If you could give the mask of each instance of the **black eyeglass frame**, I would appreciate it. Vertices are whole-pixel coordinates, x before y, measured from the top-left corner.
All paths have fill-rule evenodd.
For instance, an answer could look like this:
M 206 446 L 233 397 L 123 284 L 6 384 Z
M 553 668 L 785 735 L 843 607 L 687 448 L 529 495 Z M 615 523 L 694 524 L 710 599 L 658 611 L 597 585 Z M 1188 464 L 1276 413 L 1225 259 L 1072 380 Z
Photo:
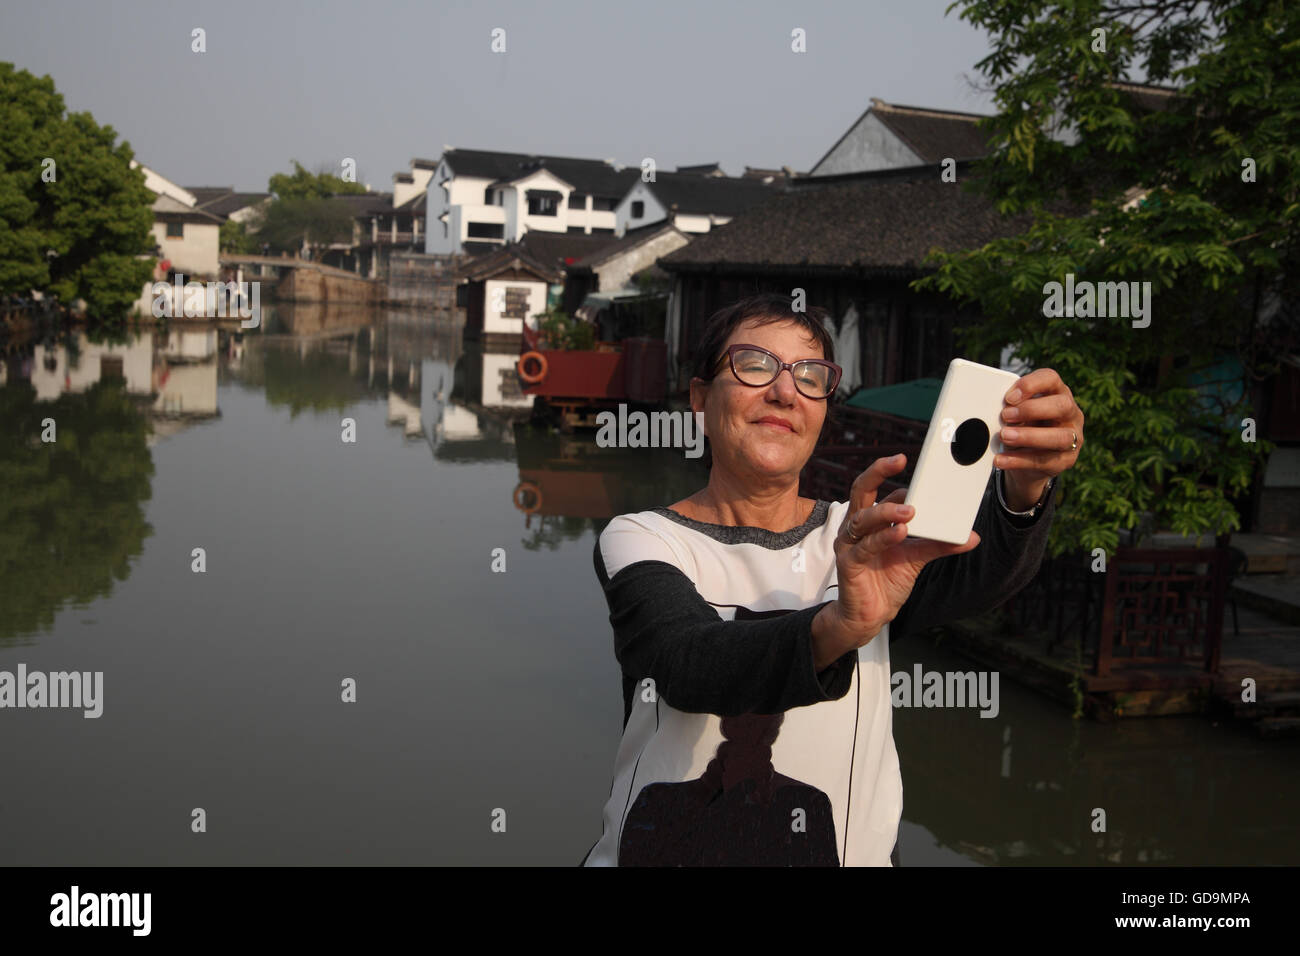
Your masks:
M 770 351 L 758 346 L 738 343 L 728 346 L 715 365 L 709 380 L 716 378 L 720 367 L 724 361 L 728 363 L 734 376 L 739 383 L 748 387 L 759 388 L 770 387 L 785 370 L 789 369 L 797 391 L 802 395 L 812 400 L 827 400 L 833 395 L 841 380 L 843 372 L 842 368 L 835 363 L 824 359 L 804 359 L 793 362 L 783 362 L 781 358 Z M 755 385 L 742 380 L 735 368 L 734 357 L 738 351 L 756 351 L 771 356 L 779 366 L 770 380 L 766 383 Z M 800 387 L 798 378 L 794 372 L 794 367 L 803 364 L 827 365 L 832 371 L 833 375 L 829 390 L 823 395 L 810 395 Z

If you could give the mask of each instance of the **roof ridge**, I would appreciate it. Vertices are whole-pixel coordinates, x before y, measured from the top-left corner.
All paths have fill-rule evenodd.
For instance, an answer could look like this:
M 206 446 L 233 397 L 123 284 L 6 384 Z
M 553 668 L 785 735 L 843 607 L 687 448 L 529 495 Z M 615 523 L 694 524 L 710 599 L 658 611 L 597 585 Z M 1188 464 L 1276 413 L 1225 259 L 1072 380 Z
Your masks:
M 612 163 L 605 159 L 597 159 L 586 157 L 563 156 L 557 155 L 527 152 L 521 152 L 474 148 L 468 147 L 454 147 L 444 152 L 474 152 L 499 156 L 520 157 L 527 159 L 553 159 L 578 162 L 588 162 L 613 167 Z
M 947 110 L 925 107 L 916 107 L 899 104 L 891 104 L 877 98 L 871 98 L 872 109 L 884 112 L 904 112 L 911 115 L 926 116 L 937 118 L 966 120 L 975 121 L 989 117 L 992 114 L 980 114 L 961 111 Z

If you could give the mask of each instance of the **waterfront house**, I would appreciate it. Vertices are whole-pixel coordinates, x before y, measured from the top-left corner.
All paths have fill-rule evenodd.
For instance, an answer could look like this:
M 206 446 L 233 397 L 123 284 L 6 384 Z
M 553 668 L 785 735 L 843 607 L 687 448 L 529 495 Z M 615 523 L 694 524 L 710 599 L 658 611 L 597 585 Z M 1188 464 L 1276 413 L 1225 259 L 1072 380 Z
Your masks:
M 550 286 L 558 284 L 561 278 L 559 270 L 542 262 L 515 242 L 507 247 L 472 258 L 463 264 L 460 275 L 465 284 L 461 303 L 466 309 L 464 340 L 480 342 L 488 350 L 503 348 L 517 352 L 521 343 L 525 321 L 546 310 Z M 534 320 L 529 327 L 537 328 Z
M 146 186 L 156 195 L 152 207 L 154 215 L 153 234 L 162 260 L 170 263 L 170 270 L 198 280 L 217 279 L 219 271 L 219 230 L 223 218 L 199 207 L 199 198 L 194 192 L 173 182 L 150 168 L 132 160 L 130 166 L 144 170 Z M 147 284 L 142 296 L 144 314 L 149 314 L 150 298 Z
M 427 185 L 428 226 L 424 251 L 429 253 L 456 254 L 479 252 L 520 240 L 526 232 L 535 231 L 589 235 L 615 235 L 615 207 L 639 172 L 619 166 L 612 161 L 445 147 L 437 169 Z
M 805 290 L 808 303 L 826 307 L 839 324 L 852 308 L 859 324 L 859 358 L 863 386 L 876 387 L 923 377 L 941 377 L 952 353 L 953 326 L 971 315 L 945 297 L 912 291 L 908 283 L 926 273 L 921 264 L 932 247 L 967 248 L 1024 228 L 1027 218 L 1002 219 L 989 201 L 941 180 L 938 167 L 927 165 L 905 169 L 792 180 L 787 190 L 772 191 L 766 201 L 657 261 L 675 278 L 667 325 L 670 388 L 685 389 L 703 322 L 720 307 L 752 292 Z M 959 177 L 968 171 L 959 163 Z

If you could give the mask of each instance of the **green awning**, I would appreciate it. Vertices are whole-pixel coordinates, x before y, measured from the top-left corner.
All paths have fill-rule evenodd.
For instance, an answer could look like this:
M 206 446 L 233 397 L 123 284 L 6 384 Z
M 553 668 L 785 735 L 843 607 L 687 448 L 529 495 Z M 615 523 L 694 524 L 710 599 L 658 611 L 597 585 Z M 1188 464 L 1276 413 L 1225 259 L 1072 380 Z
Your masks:
M 932 417 L 943 381 L 936 378 L 923 378 L 890 386 L 858 390 L 844 403 L 848 406 L 876 411 L 904 418 L 928 423 Z

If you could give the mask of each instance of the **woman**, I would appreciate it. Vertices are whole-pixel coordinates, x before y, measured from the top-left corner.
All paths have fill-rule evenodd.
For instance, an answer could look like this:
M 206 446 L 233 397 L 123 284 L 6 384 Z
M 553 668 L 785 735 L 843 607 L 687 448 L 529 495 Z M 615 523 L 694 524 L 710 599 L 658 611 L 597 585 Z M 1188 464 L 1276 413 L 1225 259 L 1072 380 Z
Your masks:
M 601 834 L 583 865 L 890 865 L 902 808 L 901 774 L 892 735 L 889 641 L 996 606 L 1021 589 L 1039 568 L 1050 523 L 1054 478 L 1075 462 L 1082 440 L 1083 416 L 1057 373 L 1043 368 L 1023 377 L 1004 400 L 1001 454 L 969 540 L 961 546 L 908 538 L 903 489 L 876 502 L 880 483 L 904 469 L 904 456 L 877 460 L 854 481 L 848 502 L 815 501 L 798 496 L 799 474 L 813 452 L 839 377 L 821 308 L 796 313 L 789 297 L 762 295 L 744 300 L 712 316 L 701 340 L 691 391 L 692 410 L 701 412 L 713 459 L 707 487 L 669 507 L 614 518 L 597 539 L 593 561 L 607 600 L 623 679 L 625 723 Z

